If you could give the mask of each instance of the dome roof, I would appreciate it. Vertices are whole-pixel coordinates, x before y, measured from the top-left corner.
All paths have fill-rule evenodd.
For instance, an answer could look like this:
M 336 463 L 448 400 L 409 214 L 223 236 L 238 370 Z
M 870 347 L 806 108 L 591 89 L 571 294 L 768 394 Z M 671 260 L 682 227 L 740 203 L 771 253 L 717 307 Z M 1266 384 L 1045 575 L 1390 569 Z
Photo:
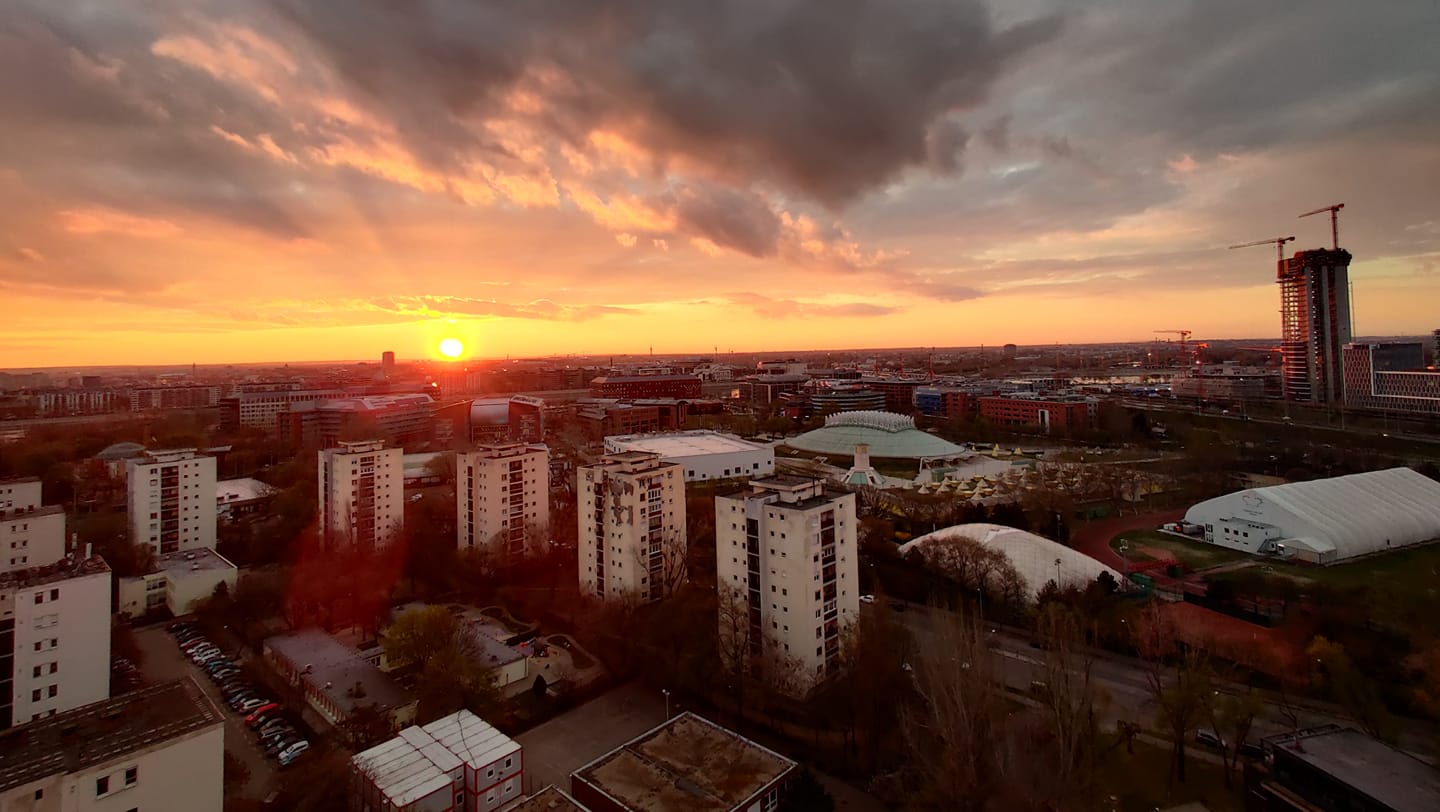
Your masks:
M 952 526 L 921 536 L 902 545 L 899 550 L 903 556 L 913 549 L 928 559 L 927 546 L 934 542 L 960 537 L 968 538 L 984 546 L 1004 553 L 1025 581 L 1031 598 L 1035 598 L 1046 582 L 1058 579 L 1059 585 L 1086 584 L 1094 580 L 1103 572 L 1109 572 L 1119 584 L 1124 580 L 1121 574 L 1096 560 L 1073 549 L 1031 533 L 1014 528 L 988 523 L 971 523 Z
M 130 442 L 120 442 L 111 445 L 99 452 L 96 457 L 102 460 L 122 460 L 134 457 L 144 452 L 146 447 L 138 443 Z
M 803 451 L 850 456 L 854 454 L 856 445 L 865 444 L 870 447 L 870 456 L 878 458 L 918 459 L 928 457 L 958 456 L 964 451 L 961 447 L 918 429 L 912 417 L 883 411 L 853 411 L 834 414 L 827 418 L 824 426 L 785 441 L 785 445 Z

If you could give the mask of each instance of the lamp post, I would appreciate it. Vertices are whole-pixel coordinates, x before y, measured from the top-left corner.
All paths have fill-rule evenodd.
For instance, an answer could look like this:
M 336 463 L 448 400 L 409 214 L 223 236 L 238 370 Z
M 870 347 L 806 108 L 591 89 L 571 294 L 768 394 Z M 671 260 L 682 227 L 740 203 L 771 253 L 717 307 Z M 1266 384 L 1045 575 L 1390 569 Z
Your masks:
M 670 710 L 670 691 L 667 689 L 662 689 L 662 693 L 665 697 L 666 711 L 666 720 L 669 721 L 671 717 Z

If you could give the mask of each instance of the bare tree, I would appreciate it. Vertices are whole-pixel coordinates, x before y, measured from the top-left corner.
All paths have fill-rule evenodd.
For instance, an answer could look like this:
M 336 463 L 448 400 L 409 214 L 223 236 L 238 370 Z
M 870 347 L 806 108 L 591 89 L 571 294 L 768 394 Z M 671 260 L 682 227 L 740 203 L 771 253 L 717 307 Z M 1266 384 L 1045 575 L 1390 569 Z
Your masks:
M 989 649 L 984 645 L 980 628 L 959 614 L 946 614 L 913 669 L 918 701 L 901 722 L 911 758 L 926 782 L 915 802 L 943 804 L 958 810 L 985 810 L 995 808 L 1011 790 L 1009 784 L 1018 762 L 1027 755 L 1018 751 L 1008 731 L 1006 702 Z
M 1157 722 L 1169 731 L 1172 741 L 1171 776 L 1183 783 L 1186 778 L 1185 748 L 1187 736 L 1208 718 L 1213 697 L 1213 682 L 1207 653 L 1203 650 L 1181 645 L 1177 639 L 1175 626 L 1158 602 L 1152 602 L 1140 615 L 1134 625 L 1135 644 L 1143 662 L 1148 687 L 1157 710 Z
M 1224 765 L 1224 779 L 1226 787 L 1230 787 L 1232 774 L 1238 766 L 1240 753 L 1250 735 L 1255 717 L 1264 709 L 1264 702 L 1256 692 L 1248 691 L 1238 694 L 1223 693 L 1214 695 L 1212 701 L 1208 704 L 1209 720 L 1212 729 L 1222 740 L 1221 754 Z
M 680 529 L 655 531 L 648 542 L 635 546 L 634 564 L 648 581 L 641 587 L 640 601 L 659 600 L 671 595 L 686 583 L 688 570 L 688 547 L 685 533 Z
M 745 702 L 746 685 L 754 675 L 758 658 L 758 654 L 752 640 L 749 605 L 743 590 L 730 584 L 721 583 L 718 588 L 718 633 L 717 642 L 719 658 L 736 701 L 736 714 L 743 719 Z
M 1046 640 L 1044 678 L 1031 694 L 1042 706 L 1055 750 L 1053 777 L 1056 786 L 1064 788 L 1072 798 L 1087 797 L 1094 788 L 1100 753 L 1100 734 L 1098 714 L 1105 699 L 1092 676 L 1094 657 L 1084 644 L 1085 638 L 1080 619 L 1072 608 L 1056 603 L 1049 603 L 1041 610 L 1037 625 L 1040 635 Z

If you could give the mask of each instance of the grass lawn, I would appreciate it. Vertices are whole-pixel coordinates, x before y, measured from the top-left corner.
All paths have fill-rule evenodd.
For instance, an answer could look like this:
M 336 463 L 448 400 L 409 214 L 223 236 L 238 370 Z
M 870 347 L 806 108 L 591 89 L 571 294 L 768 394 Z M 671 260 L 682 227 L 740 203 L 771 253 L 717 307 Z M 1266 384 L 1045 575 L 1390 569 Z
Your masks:
M 1263 562 L 1255 569 L 1266 575 L 1288 577 L 1341 588 L 1378 585 L 1398 593 L 1421 592 L 1436 588 L 1440 581 L 1440 544 L 1430 544 L 1425 546 L 1399 551 L 1326 567 L 1270 561 Z
M 1245 553 L 1203 542 L 1190 541 L 1153 530 L 1134 530 L 1121 533 L 1111 540 L 1110 546 L 1118 552 L 1118 545 L 1123 541 L 1129 544 L 1127 556 L 1132 561 L 1154 560 L 1154 556 L 1146 555 L 1141 548 L 1146 547 L 1171 553 L 1174 557 L 1192 569 L 1197 569 L 1247 559 L 1256 558 Z
M 1169 751 L 1136 741 L 1133 754 L 1126 753 L 1123 747 L 1117 749 L 1109 758 L 1102 771 L 1101 782 L 1107 794 L 1115 798 L 1114 808 L 1120 812 L 1149 812 L 1196 801 L 1202 802 L 1214 812 L 1240 812 L 1243 806 L 1239 788 L 1242 780 L 1239 774 L 1232 775 L 1232 789 L 1225 789 L 1222 767 L 1189 757 L 1191 747 L 1187 747 L 1187 781 L 1183 784 L 1176 782 L 1172 788 L 1169 779 Z

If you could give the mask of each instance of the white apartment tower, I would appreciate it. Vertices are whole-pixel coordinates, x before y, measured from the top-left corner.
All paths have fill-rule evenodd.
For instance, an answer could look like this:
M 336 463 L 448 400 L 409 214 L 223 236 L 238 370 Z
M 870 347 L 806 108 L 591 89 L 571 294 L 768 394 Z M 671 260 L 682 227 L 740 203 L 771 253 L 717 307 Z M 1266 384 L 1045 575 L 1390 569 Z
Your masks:
M 33 721 L 109 697 L 112 572 L 101 557 L 97 556 L 79 560 L 64 558 L 47 566 L 0 575 L 0 728 Z
M 194 681 L 188 678 L 135 691 L 78 708 L 0 734 L 0 810 L 19 812 L 119 812 L 143 810 L 184 810 L 188 812 L 221 812 L 224 806 L 223 766 L 225 718 Z
M 686 528 L 683 470 L 680 464 L 664 462 L 658 454 L 632 451 L 606 455 L 599 463 L 581 467 L 578 472 L 579 578 L 582 593 L 606 602 L 641 603 L 657 600 L 671 593 L 685 580 Z
M 343 550 L 372 551 L 384 548 L 396 539 L 403 526 L 403 474 L 402 449 L 385 447 L 382 441 L 341 442 L 338 447 L 318 451 L 318 535 L 325 550 Z
M 457 455 L 457 545 L 461 551 L 481 549 L 501 557 L 510 559 L 543 553 L 549 524 L 549 449 L 543 444 L 513 443 L 487 446 Z
M 41 481 L 37 477 L 0 481 L 0 574 L 56 563 L 65 556 L 65 514 L 62 506 L 45 506 L 41 504 Z
M 716 498 L 717 579 L 722 603 L 719 620 L 722 652 L 730 660 L 743 658 L 744 666 L 792 695 L 803 695 L 818 683 L 838 674 L 841 664 L 841 631 L 859 615 L 856 495 L 825 490 L 824 480 L 779 476 L 750 481 L 747 491 Z
M 126 483 L 132 543 L 150 545 L 157 555 L 195 548 L 216 547 L 216 462 L 214 458 L 197 453 L 196 449 L 153 450 L 127 461 Z

